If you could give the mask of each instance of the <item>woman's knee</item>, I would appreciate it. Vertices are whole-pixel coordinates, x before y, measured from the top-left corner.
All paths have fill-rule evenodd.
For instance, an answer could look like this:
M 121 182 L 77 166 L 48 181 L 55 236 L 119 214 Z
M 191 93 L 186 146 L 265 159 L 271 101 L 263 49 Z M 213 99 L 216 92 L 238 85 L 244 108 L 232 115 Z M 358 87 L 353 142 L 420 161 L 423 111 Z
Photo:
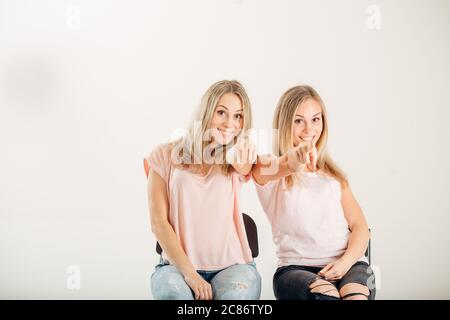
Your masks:
M 179 272 L 174 266 L 164 266 L 155 271 L 156 272 L 152 275 L 151 282 L 152 296 L 157 300 L 193 300 L 194 298 L 192 292 L 190 288 L 184 280 L 183 276 Z
M 343 300 L 368 300 L 370 296 L 370 291 L 368 287 L 364 285 L 357 283 L 348 283 L 343 286 L 339 291 L 340 294 Z
M 273 286 L 275 297 L 279 300 L 339 300 L 339 294 L 336 287 L 331 283 L 322 279 L 315 274 L 309 271 L 296 268 L 292 268 L 291 270 L 287 270 L 287 269 L 279 271 L 274 275 Z
M 211 283 L 213 291 L 214 299 L 219 300 L 254 300 L 260 298 L 261 290 L 261 277 L 255 267 L 250 265 L 235 265 L 221 272 L 212 279 Z
M 340 294 L 336 286 L 328 281 L 321 279 L 316 279 L 310 284 L 309 289 L 310 293 L 315 300 L 336 300 L 340 299 Z

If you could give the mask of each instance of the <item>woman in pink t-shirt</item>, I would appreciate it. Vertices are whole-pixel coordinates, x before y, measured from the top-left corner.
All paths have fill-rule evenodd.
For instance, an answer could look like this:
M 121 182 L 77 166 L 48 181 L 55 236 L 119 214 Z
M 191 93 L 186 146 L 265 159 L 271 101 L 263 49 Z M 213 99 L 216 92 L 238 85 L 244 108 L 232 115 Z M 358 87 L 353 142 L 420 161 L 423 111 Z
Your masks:
M 163 250 L 160 263 L 156 267 L 151 279 L 152 294 L 155 299 L 260 299 L 261 279 L 253 260 L 247 238 L 240 207 L 240 184 L 249 180 L 249 174 L 256 157 L 255 147 L 245 137 L 245 133 L 251 126 L 251 112 L 249 99 L 243 86 L 238 81 L 219 81 L 211 86 L 203 96 L 198 110 L 187 133 L 177 141 L 157 146 L 143 161 L 148 178 L 148 197 L 152 230 Z
M 352 193 L 345 175 L 330 158 L 325 149 L 328 133 L 328 119 L 323 101 L 315 90 L 308 86 L 296 86 L 287 91 L 281 98 L 276 109 L 273 126 L 279 132 L 275 145 L 274 155 L 259 156 L 257 164 L 253 167 L 253 176 L 258 196 L 265 212 L 272 226 L 273 239 L 277 247 L 278 267 L 273 280 L 273 289 L 277 299 L 311 299 L 322 300 L 345 299 L 373 299 L 375 294 L 374 275 L 364 255 L 370 237 L 367 224 L 362 211 Z

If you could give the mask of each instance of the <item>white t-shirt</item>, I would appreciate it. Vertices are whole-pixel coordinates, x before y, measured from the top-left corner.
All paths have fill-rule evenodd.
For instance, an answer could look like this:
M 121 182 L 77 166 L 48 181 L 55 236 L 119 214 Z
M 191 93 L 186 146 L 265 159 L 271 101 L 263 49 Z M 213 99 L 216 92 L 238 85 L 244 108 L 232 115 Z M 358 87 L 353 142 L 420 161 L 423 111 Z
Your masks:
M 273 240 L 276 246 L 279 267 L 289 265 L 317 266 L 322 267 L 340 258 L 344 253 L 347 247 L 350 232 L 341 203 L 341 187 L 339 182 L 334 178 L 315 172 L 301 172 L 296 173 L 300 179 L 300 184 L 295 183 L 288 191 L 283 179 L 272 181 L 262 186 L 254 180 L 259 199 L 272 227 Z M 359 260 L 367 262 L 366 256 L 362 256 Z

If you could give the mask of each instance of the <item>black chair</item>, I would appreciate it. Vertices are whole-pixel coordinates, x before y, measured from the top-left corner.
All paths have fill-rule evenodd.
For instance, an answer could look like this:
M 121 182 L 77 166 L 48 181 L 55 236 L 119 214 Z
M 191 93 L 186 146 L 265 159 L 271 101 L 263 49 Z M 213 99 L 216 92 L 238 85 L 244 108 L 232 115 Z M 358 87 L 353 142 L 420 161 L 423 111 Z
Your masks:
M 257 231 L 257 227 L 253 219 L 248 215 L 244 213 L 242 213 L 247 237 L 253 258 L 257 257 L 259 253 L 258 240 Z M 162 249 L 158 242 L 156 244 L 156 252 L 161 255 L 162 251 Z
M 368 246 L 366 250 L 365 255 L 367 258 L 370 266 L 371 264 L 371 241 L 369 238 L 369 241 Z M 369 233 L 371 233 L 371 229 L 369 227 Z

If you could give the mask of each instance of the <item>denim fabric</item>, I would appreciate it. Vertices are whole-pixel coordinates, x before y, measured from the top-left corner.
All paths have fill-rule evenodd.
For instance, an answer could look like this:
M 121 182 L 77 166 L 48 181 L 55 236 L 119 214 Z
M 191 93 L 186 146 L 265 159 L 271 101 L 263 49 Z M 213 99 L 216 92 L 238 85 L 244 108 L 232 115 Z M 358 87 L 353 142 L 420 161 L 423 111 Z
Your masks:
M 291 265 L 278 268 L 273 278 L 273 288 L 275 296 L 278 300 L 340 300 L 337 298 L 317 293 L 311 293 L 309 288 L 312 283 L 318 279 L 322 279 L 317 273 L 323 268 L 304 266 Z M 357 283 L 368 287 L 370 292 L 369 300 L 373 300 L 375 297 L 376 290 L 372 285 L 374 282 L 374 275 L 373 271 L 367 263 L 363 262 L 356 262 L 350 269 L 339 281 L 334 282 L 334 284 L 339 291 L 344 285 L 351 283 Z
M 214 300 L 254 300 L 260 298 L 261 290 L 261 278 L 257 270 L 254 262 L 246 264 L 236 264 L 220 270 L 211 271 L 197 270 L 198 274 L 206 281 L 210 283 L 212 288 Z M 154 298 L 158 300 L 194 300 L 194 294 L 185 281 L 183 275 L 172 265 L 166 261 L 162 261 L 156 266 L 151 278 L 151 289 Z

